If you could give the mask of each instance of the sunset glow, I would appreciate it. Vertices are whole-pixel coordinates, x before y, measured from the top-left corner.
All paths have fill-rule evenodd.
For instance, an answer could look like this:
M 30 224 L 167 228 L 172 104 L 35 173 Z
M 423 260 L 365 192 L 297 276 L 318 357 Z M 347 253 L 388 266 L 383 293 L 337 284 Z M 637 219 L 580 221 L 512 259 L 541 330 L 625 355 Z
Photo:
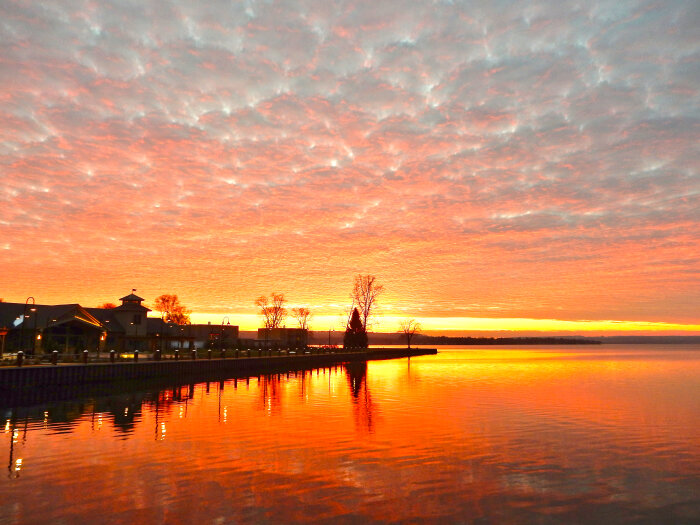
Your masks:
M 312 330 L 344 329 L 340 320 L 356 273 L 374 274 L 383 285 L 377 331 L 396 331 L 401 318 L 416 318 L 428 331 L 700 334 L 700 96 L 698 23 L 700 14 L 696 1 L 591 1 L 574 8 L 563 2 L 486 3 L 406 1 L 159 2 L 34 2 L 4 0 L 0 38 L 0 299 L 22 303 L 32 295 L 38 304 L 114 302 L 135 287 L 150 306 L 159 294 L 174 293 L 194 312 L 193 321 L 219 323 L 225 314 L 245 331 L 261 325 L 253 301 L 262 294 L 284 292 L 291 306 L 307 306 L 313 312 Z

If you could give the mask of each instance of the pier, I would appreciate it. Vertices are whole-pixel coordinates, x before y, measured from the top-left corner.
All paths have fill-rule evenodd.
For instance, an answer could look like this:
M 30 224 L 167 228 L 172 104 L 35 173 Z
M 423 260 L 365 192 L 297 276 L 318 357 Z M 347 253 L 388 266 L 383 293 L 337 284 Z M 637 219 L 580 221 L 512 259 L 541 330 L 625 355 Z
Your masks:
M 436 354 L 437 349 L 413 348 L 372 348 L 359 351 L 342 351 L 323 353 L 303 353 L 287 355 L 267 355 L 246 357 L 148 360 L 143 359 L 130 361 L 24 366 L 0 367 L 0 406 L 8 406 L 16 403 L 42 402 L 62 393 L 78 390 L 100 391 L 102 387 L 117 383 L 159 380 L 175 382 L 217 380 L 266 373 L 278 373 L 298 370 L 320 368 L 351 362 L 390 359 Z

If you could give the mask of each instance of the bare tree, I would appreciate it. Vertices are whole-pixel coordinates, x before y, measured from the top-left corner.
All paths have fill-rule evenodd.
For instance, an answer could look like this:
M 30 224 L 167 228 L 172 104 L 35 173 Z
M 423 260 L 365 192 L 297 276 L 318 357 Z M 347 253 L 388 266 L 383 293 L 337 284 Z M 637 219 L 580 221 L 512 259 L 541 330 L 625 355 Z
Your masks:
M 265 296 L 260 296 L 255 302 L 256 306 L 258 306 L 264 319 L 265 328 L 279 328 L 287 317 L 287 309 L 283 306 L 286 302 L 284 294 L 278 293 L 272 293 L 269 299 Z
M 113 309 L 117 307 L 118 306 L 114 303 L 108 302 L 104 303 L 98 308 L 105 309 Z
M 384 290 L 383 285 L 377 284 L 375 276 L 358 274 L 355 277 L 353 289 L 351 295 L 354 307 L 355 305 L 358 309 L 365 328 L 367 331 L 372 323 L 372 314 L 377 302 L 377 298 Z
M 180 325 L 187 324 L 190 320 L 190 310 L 183 306 L 180 302 L 177 295 L 171 294 L 164 294 L 155 299 L 154 309 L 160 312 L 166 322 L 171 322 Z
M 401 322 L 400 325 L 400 330 L 405 334 L 407 341 L 407 345 L 410 350 L 411 339 L 416 333 L 420 333 L 421 329 L 421 325 L 413 319 L 409 319 Z
M 291 308 L 292 316 L 298 323 L 300 328 L 308 330 L 309 328 L 309 323 L 312 315 L 309 309 L 304 307 L 300 307 L 298 308 Z

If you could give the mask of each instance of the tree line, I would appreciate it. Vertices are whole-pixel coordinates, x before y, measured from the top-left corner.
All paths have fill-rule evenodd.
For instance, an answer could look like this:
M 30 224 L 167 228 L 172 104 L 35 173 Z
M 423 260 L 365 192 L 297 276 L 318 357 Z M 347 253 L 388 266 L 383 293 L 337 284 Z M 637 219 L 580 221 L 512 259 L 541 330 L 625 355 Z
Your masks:
M 376 312 L 379 297 L 384 291 L 384 286 L 378 282 L 376 276 L 368 274 L 357 274 L 354 278 L 352 290 L 349 296 L 351 303 L 345 313 L 346 323 L 343 346 L 347 348 L 363 348 L 368 346 L 368 332 L 375 322 Z M 307 307 L 299 307 L 287 308 L 287 299 L 283 293 L 273 292 L 269 296 L 261 295 L 253 302 L 259 310 L 265 329 L 282 328 L 290 314 L 300 329 L 309 330 L 313 314 Z M 191 311 L 182 304 L 176 294 L 163 294 L 156 298 L 153 309 L 161 313 L 161 318 L 166 322 L 180 325 L 189 324 Z M 409 319 L 400 323 L 400 330 L 405 336 L 409 348 L 414 335 L 422 330 L 420 324 L 413 319 Z M 101 308 L 116 308 L 114 303 L 104 303 Z
M 376 276 L 368 274 L 357 274 L 354 278 L 353 286 L 350 295 L 351 302 L 346 312 L 346 324 L 343 342 L 344 348 L 364 348 L 368 346 L 368 332 L 374 322 L 379 297 L 384 291 L 384 286 L 378 282 Z M 266 328 L 278 328 L 282 326 L 288 314 L 284 294 L 274 292 L 269 297 L 261 296 L 254 302 L 260 311 Z M 412 337 L 421 331 L 421 325 L 413 319 L 409 319 L 400 323 L 400 330 L 406 337 L 407 345 L 410 349 Z M 293 308 L 291 312 L 293 318 L 297 321 L 299 328 L 310 329 L 309 322 L 312 316 L 308 308 Z

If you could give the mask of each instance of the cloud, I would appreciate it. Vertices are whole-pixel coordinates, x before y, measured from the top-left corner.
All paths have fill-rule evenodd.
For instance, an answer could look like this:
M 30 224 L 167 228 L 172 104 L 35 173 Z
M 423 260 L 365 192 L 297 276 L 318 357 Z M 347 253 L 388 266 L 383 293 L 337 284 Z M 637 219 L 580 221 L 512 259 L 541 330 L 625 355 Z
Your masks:
M 313 306 L 343 302 L 353 273 L 370 271 L 380 276 L 392 292 L 388 303 L 402 312 L 413 307 L 428 315 L 458 315 L 467 304 L 498 305 L 498 315 L 576 319 L 696 320 L 700 283 L 697 278 L 700 142 L 700 49 L 695 35 L 700 13 L 693 2 L 594 2 L 577 7 L 555 2 L 340 2 L 300 1 L 189 4 L 148 0 L 140 3 L 106 2 L 6 2 L 0 34 L 0 175 L 0 233 L 9 282 L 2 282 L 7 300 L 23 298 L 28 289 L 50 301 L 105 302 L 135 284 L 156 294 L 178 292 L 195 310 L 214 311 L 236 304 L 252 309 L 251 299 L 274 288 Z

